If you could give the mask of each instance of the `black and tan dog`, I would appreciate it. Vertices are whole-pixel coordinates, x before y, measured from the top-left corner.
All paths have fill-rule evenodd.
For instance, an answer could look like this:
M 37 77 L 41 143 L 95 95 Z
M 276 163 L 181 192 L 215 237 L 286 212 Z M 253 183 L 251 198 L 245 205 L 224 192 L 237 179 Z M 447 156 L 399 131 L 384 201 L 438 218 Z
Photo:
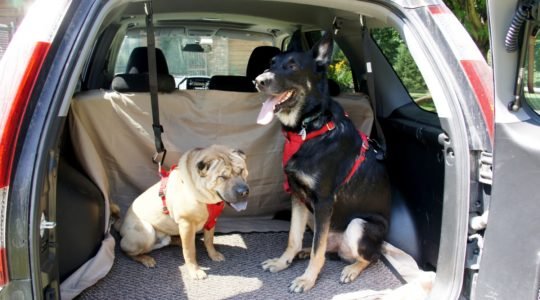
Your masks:
M 345 284 L 352 281 L 371 263 L 378 259 L 381 245 L 387 231 L 390 206 L 390 191 L 387 173 L 383 164 L 375 158 L 374 150 L 370 149 L 367 137 L 358 131 L 341 106 L 329 96 L 326 74 L 332 56 L 333 40 L 330 34 L 326 34 L 309 52 L 289 51 L 274 57 L 270 68 L 256 78 L 255 83 L 258 90 L 269 96 L 262 109 L 257 120 L 258 124 L 268 124 L 275 114 L 282 124 L 282 128 L 287 138 L 284 150 L 283 164 L 286 177 L 285 188 L 292 194 L 292 214 L 288 245 L 281 257 L 267 260 L 262 263 L 263 269 L 273 272 L 278 272 L 288 267 L 296 256 L 310 256 L 309 264 L 303 275 L 294 279 L 289 288 L 291 292 L 303 292 L 312 288 L 325 261 L 325 252 L 337 252 L 342 259 L 351 263 L 342 270 L 340 281 Z M 302 250 L 302 241 L 306 225 L 311 219 L 314 235 L 311 249 Z

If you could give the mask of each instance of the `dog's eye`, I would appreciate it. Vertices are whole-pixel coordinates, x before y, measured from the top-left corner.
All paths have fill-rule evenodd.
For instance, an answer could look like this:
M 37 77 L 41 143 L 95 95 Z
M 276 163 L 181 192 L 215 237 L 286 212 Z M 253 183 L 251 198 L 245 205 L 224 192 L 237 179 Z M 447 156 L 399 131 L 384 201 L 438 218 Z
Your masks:
M 274 66 L 276 62 L 276 58 L 274 56 L 270 61 L 270 66 Z
M 223 180 L 227 180 L 231 177 L 224 175 L 220 175 L 222 176 L 218 176 L 218 178 Z
M 298 66 L 295 61 L 296 60 L 290 59 L 287 64 L 286 67 L 287 69 L 294 70 L 292 71 L 298 70 Z

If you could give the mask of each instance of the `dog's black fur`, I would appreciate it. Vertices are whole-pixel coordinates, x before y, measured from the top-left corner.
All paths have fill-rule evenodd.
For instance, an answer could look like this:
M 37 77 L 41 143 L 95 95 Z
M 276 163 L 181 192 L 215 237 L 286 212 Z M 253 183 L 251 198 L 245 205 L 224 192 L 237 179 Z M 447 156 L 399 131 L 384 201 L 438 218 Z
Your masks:
M 281 122 L 284 130 L 299 133 L 304 129 L 308 133 L 320 129 L 330 121 L 334 122 L 335 128 L 315 138 L 305 141 L 284 167 L 292 193 L 293 207 L 289 245 L 282 257 L 263 262 L 263 268 L 275 272 L 285 269 L 292 260 L 291 255 L 299 254 L 298 237 L 303 235 L 305 224 L 297 218 L 304 212 L 298 212 L 308 207 L 314 218 L 314 235 L 309 266 L 304 274 L 291 283 L 290 290 L 294 292 L 304 292 L 312 287 L 324 262 L 324 253 L 327 249 L 327 232 L 334 233 L 343 233 L 355 218 L 361 218 L 363 226 L 356 241 L 358 253 L 353 260 L 364 263 L 356 268 L 355 274 L 342 274 L 341 282 L 351 282 L 370 263 L 378 259 L 381 246 L 387 231 L 390 206 L 390 190 L 387 173 L 383 163 L 377 160 L 373 148 L 369 149 L 361 166 L 346 184 L 344 181 L 360 152 L 362 140 L 354 124 L 347 116 L 341 105 L 330 97 L 328 90 L 327 74 L 332 54 L 333 40 L 331 34 L 325 34 L 318 43 L 310 51 L 302 52 L 297 50 L 298 41 L 292 41 L 293 49 L 273 58 L 270 69 L 257 77 L 255 82 L 258 90 L 263 93 L 274 96 L 282 94 L 286 91 L 294 91 L 291 98 L 275 106 L 274 113 Z M 339 249 L 328 249 L 334 251 L 342 251 Z M 350 269 L 343 272 L 351 273 Z

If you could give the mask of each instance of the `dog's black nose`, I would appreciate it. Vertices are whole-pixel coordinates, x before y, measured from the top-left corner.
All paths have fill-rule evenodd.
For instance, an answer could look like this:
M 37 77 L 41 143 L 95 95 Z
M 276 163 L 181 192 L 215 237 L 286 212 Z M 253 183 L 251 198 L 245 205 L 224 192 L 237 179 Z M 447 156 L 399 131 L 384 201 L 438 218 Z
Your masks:
M 248 196 L 249 192 L 249 187 L 246 185 L 240 185 L 235 188 L 235 192 L 238 193 L 236 194 L 242 198 L 246 198 Z
M 259 75 L 255 78 L 255 84 L 260 87 L 263 87 L 269 85 L 273 77 L 273 74 L 269 72 L 265 71 L 265 72 Z
M 262 76 L 258 76 L 254 81 L 256 85 L 260 86 L 264 86 L 265 84 L 265 83 L 264 79 L 260 78 Z

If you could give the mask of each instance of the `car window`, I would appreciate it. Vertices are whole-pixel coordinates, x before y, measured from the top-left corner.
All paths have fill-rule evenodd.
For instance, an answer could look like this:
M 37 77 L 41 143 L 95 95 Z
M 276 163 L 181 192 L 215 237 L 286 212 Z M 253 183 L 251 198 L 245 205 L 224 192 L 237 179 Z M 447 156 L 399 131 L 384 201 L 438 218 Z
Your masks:
M 339 46 L 336 42 L 334 42 L 333 49 L 333 53 L 332 60 L 329 67 L 328 74 L 328 78 L 336 82 L 339 86 L 341 92 L 354 92 L 354 80 L 349 61 Z M 311 31 L 305 33 L 306 40 L 310 46 L 314 45 L 322 37 L 323 31 Z
M 170 74 L 175 77 L 175 81 L 180 82 L 186 77 L 194 76 L 205 77 L 210 77 L 214 75 L 238 75 L 245 76 L 248 60 L 254 48 L 261 45 L 272 46 L 273 42 L 270 38 L 265 40 L 244 39 L 216 36 L 210 37 L 206 36 L 186 35 L 184 29 L 159 29 L 155 30 L 156 47 L 162 50 L 166 59 Z M 125 73 L 129 56 L 134 48 L 147 45 L 145 29 L 129 30 L 123 40 L 114 63 L 114 74 Z
M 332 61 L 330 65 L 329 70 L 328 77 L 336 82 L 340 87 L 341 92 L 354 92 L 354 81 L 349 61 L 343 52 L 335 42 L 334 44 L 334 51 Z
M 435 106 L 430 93 L 421 74 L 408 49 L 405 43 L 402 39 L 397 31 L 393 28 L 377 28 L 372 30 L 372 37 L 379 47 L 407 90 L 412 100 L 421 108 L 427 111 L 436 112 Z
M 534 52 L 532 57 L 531 55 L 531 60 L 526 59 L 525 65 L 525 69 L 524 84 L 523 82 L 524 89 L 523 93 L 526 100 L 529 106 L 538 114 L 540 114 L 540 48 L 540 35 L 537 35 L 530 45 Z M 529 76 L 529 70 L 532 70 L 531 74 Z M 528 66 L 531 65 L 531 68 Z

